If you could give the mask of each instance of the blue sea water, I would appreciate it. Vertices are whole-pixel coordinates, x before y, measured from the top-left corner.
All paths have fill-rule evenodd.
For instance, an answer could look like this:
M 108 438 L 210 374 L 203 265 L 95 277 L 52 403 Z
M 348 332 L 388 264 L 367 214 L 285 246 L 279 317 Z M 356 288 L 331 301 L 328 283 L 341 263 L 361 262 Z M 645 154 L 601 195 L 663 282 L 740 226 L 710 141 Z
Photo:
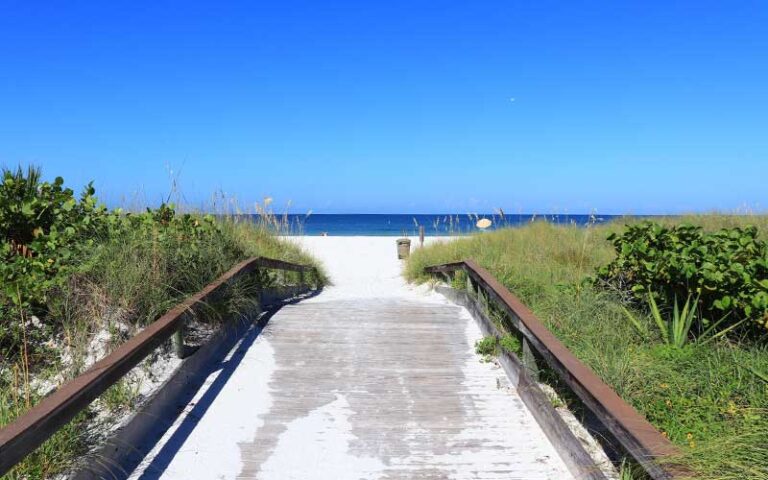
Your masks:
M 290 226 L 287 233 L 293 235 L 368 236 L 418 236 L 418 226 L 423 225 L 427 236 L 465 234 L 479 231 L 476 225 L 478 219 L 486 218 L 492 221 L 492 225 L 487 230 L 498 228 L 519 226 L 538 220 L 543 220 L 558 224 L 569 224 L 584 225 L 609 221 L 620 216 L 602 215 L 598 216 L 590 215 L 517 214 L 501 216 L 497 214 L 475 215 L 457 214 L 321 214 L 301 215 L 289 214 L 286 221 Z

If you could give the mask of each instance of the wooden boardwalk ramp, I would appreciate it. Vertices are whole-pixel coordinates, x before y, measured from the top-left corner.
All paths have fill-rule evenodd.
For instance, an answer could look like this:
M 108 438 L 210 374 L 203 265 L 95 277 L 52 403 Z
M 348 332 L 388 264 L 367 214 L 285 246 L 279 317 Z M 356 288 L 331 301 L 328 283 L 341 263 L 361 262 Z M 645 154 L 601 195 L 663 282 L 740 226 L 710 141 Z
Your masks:
M 399 263 L 394 257 L 394 239 L 371 239 L 361 247 L 360 239 L 304 238 L 305 245 L 325 262 L 335 285 L 311 299 L 283 307 L 261 332 L 252 331 L 230 355 L 131 478 L 204 479 L 228 478 L 255 479 L 411 479 L 473 478 L 570 479 L 566 467 L 514 390 L 507 387 L 503 371 L 491 363 L 482 363 L 473 348 L 481 333 L 467 312 L 437 296 L 408 287 L 399 277 Z

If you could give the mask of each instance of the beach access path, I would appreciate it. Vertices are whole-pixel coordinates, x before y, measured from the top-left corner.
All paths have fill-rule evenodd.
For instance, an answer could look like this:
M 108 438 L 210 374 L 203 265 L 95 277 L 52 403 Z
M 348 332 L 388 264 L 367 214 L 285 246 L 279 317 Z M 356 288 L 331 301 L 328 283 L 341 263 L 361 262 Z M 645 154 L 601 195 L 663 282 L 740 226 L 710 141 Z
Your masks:
M 571 477 L 561 459 L 515 391 L 509 387 L 503 371 L 492 362 L 482 362 L 473 347 L 482 334 L 468 312 L 423 287 L 410 286 L 402 278 L 394 237 L 298 237 L 294 238 L 323 262 L 333 283 L 316 296 L 281 308 L 261 331 L 249 332 L 209 378 L 175 423 L 130 478 L 137 479 L 446 479 L 566 479 Z

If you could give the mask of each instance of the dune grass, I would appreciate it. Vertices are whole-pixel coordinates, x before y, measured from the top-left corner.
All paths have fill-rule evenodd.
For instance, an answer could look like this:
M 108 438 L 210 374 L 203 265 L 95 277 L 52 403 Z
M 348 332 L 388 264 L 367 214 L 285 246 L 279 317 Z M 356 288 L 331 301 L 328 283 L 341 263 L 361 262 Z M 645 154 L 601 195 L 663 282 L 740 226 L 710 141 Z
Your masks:
M 681 461 L 703 478 L 721 479 L 768 478 L 768 385 L 759 372 L 768 372 L 768 347 L 763 343 L 723 339 L 703 345 L 692 343 L 682 348 L 670 348 L 658 338 L 643 340 L 628 320 L 617 296 L 596 289 L 584 279 L 594 274 L 597 267 L 610 261 L 614 254 L 606 235 L 624 228 L 621 222 L 585 227 L 560 226 L 539 222 L 520 228 L 506 229 L 430 245 L 414 252 L 408 262 L 406 274 L 410 280 L 425 281 L 424 266 L 472 258 L 487 269 L 525 302 L 550 329 L 583 361 L 681 449 Z M 663 223 L 686 222 L 702 225 L 707 229 L 753 224 L 759 227 L 764 239 L 768 228 L 768 217 L 704 215 L 681 218 L 655 219 Z M 652 319 L 640 317 L 650 325 Z

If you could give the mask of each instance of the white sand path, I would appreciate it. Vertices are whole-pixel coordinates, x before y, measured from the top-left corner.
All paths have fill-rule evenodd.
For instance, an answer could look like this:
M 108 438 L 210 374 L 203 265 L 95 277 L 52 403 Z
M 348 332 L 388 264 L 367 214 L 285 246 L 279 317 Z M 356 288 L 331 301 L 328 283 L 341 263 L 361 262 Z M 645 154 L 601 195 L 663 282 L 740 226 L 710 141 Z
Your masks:
M 497 478 L 564 479 L 572 477 L 515 391 L 497 386 L 506 382 L 503 372 L 492 364 L 480 362 L 472 348 L 481 333 L 467 312 L 426 289 L 409 285 L 403 280 L 393 237 L 304 237 L 295 239 L 324 262 L 333 284 L 317 296 L 279 310 L 260 335 L 250 334 L 230 355 L 230 366 L 212 375 L 181 416 L 131 478 L 192 480 L 245 478 L 280 479 Z

